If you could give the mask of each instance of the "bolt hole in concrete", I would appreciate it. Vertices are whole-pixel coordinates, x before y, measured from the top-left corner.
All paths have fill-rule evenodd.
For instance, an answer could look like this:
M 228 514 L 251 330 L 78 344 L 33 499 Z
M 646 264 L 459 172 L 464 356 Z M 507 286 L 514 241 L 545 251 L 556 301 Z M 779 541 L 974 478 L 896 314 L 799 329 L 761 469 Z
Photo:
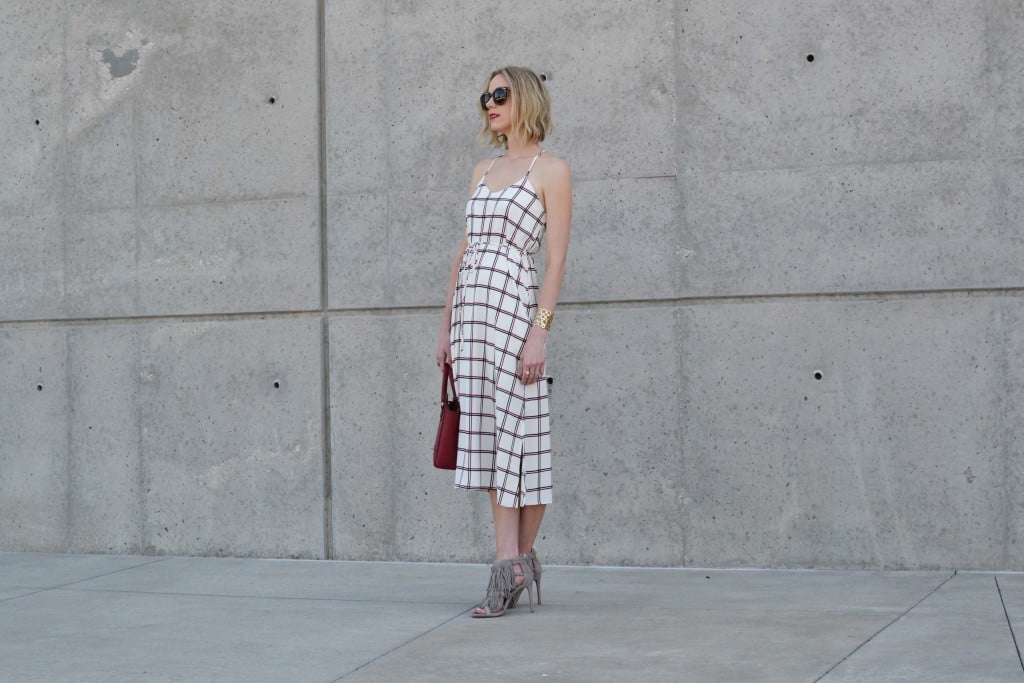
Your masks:
M 809 62 L 813 62 L 815 60 L 815 56 L 812 54 L 807 54 L 806 56 L 806 60 Z
M 43 390 L 43 386 L 40 384 L 38 385 L 37 385 L 36 389 L 41 392 Z
M 820 371 L 815 371 L 813 377 L 814 375 L 815 380 L 821 380 L 823 377 L 823 373 Z
M 274 381 L 273 385 L 275 389 L 279 389 L 280 387 L 280 382 L 278 381 Z
M 269 98 L 268 103 L 272 105 L 276 103 L 276 98 L 272 96 L 272 97 Z

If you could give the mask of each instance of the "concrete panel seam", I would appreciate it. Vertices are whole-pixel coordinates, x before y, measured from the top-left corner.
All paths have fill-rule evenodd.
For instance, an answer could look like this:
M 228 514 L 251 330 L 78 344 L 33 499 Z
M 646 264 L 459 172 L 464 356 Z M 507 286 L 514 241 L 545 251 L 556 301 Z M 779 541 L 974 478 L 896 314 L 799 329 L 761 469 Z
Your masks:
M 141 202 L 139 208 L 154 209 L 183 208 L 217 206 L 226 206 L 255 203 L 265 203 L 296 199 L 309 199 L 310 195 L 305 192 L 282 192 L 256 195 L 221 196 L 206 198 L 192 198 L 179 201 L 163 202 Z
M 680 176 L 674 173 L 673 174 L 631 175 L 584 176 L 573 177 L 573 184 L 577 186 L 581 184 L 614 181 L 623 181 L 632 180 L 636 181 L 645 180 L 678 180 Z
M 1020 161 L 1022 157 L 1015 155 L 998 156 L 997 155 L 960 155 L 925 157 L 914 157 L 903 159 L 880 161 L 862 161 L 824 162 L 812 164 L 790 164 L 774 166 L 748 166 L 732 167 L 716 166 L 712 164 L 687 166 L 686 170 L 691 173 L 746 174 L 812 171 L 826 169 L 892 167 L 937 163 L 962 162 L 978 162 L 994 164 Z
M 132 330 L 133 345 L 132 412 L 135 421 L 134 432 L 136 451 L 135 475 L 136 491 L 137 536 L 133 547 L 139 552 L 144 552 L 148 545 L 147 530 L 150 507 L 146 489 L 147 463 L 144 445 L 146 428 L 140 408 L 142 401 L 144 351 L 138 335 Z M 140 107 L 138 96 L 132 93 L 132 150 L 134 181 L 133 186 L 133 204 L 132 208 L 133 226 L 134 274 L 138 284 L 143 268 L 143 210 L 142 203 L 144 194 L 142 174 L 143 164 L 141 157 Z M 132 288 L 132 311 L 144 311 L 143 296 L 143 287 L 137 285 Z
M 58 154 L 58 177 L 56 185 L 60 188 L 60 196 L 56 199 L 61 225 L 61 288 L 60 297 L 61 305 L 59 310 L 67 313 L 67 281 L 69 269 L 69 260 L 68 233 L 69 225 L 67 212 L 69 188 L 69 149 L 70 107 L 69 80 L 67 76 L 68 64 L 68 36 L 71 10 L 65 6 L 62 19 L 61 58 L 61 76 L 60 93 L 62 128 L 60 150 Z
M 617 175 L 595 176 L 573 176 L 573 187 L 578 187 L 585 184 L 615 181 L 673 180 L 678 180 L 680 176 L 676 174 L 658 174 L 654 175 Z M 402 187 L 400 193 L 427 193 L 462 192 L 465 188 L 461 185 L 444 186 L 436 185 L 408 185 Z M 375 194 L 376 193 L 365 189 L 350 191 L 335 189 L 330 195 L 336 198 L 357 197 Z M 198 202 L 204 206 L 211 202 Z
M 127 324 L 213 322 L 226 322 L 237 321 L 303 319 L 319 318 L 324 311 L 318 310 L 296 310 L 294 311 L 260 311 L 256 312 L 181 314 L 172 314 L 154 315 L 63 318 L 48 318 L 0 321 L 0 329 L 13 328 L 76 326 L 97 326 Z
M 637 299 L 560 300 L 558 306 L 563 309 L 608 306 L 666 306 L 689 305 L 694 306 L 728 304 L 832 301 L 853 301 L 879 299 L 888 300 L 913 299 L 934 296 L 942 297 L 961 296 L 1011 296 L 1024 294 L 1024 286 L 992 287 L 865 291 L 835 292 L 811 292 L 689 296 Z M 440 305 L 415 305 L 411 306 L 353 307 L 328 309 L 332 315 L 398 315 L 422 312 L 440 311 Z
M 141 174 L 142 163 L 138 151 L 140 149 L 138 124 L 139 116 L 139 109 L 138 98 L 133 96 L 132 101 L 132 119 L 133 169 L 134 178 L 133 189 L 133 204 L 132 208 L 133 228 L 134 272 L 136 280 L 139 280 L 142 269 L 143 256 L 141 227 L 143 223 L 142 218 L 142 200 L 143 192 Z M 143 287 L 135 286 L 132 293 L 133 311 L 143 311 Z
M 330 323 L 328 315 L 329 303 L 328 297 L 329 285 L 327 178 L 327 109 L 326 0 L 318 0 L 317 5 L 318 114 L 319 118 L 318 135 L 318 150 L 320 243 L 321 393 L 321 446 L 322 506 L 323 558 L 334 559 L 333 538 L 332 436 L 330 381 Z
M 1002 504 L 1003 534 L 1001 553 L 1001 567 L 1010 566 L 1010 546 L 1013 536 L 1013 493 L 1010 486 L 1003 486 Z M 1013 396 L 1013 375 L 1012 370 L 1014 361 L 1011 345 L 1004 344 L 999 358 L 1004 396 Z M 1002 439 L 1003 482 L 1013 481 L 1013 464 L 1015 460 L 1011 439 Z M 1008 431 L 1013 423 L 1010 401 L 1003 401 L 1000 408 L 1002 423 Z M 1005 306 L 995 309 L 999 327 L 1006 332 L 1008 313 Z
M 983 11 L 985 15 L 984 24 L 985 70 L 989 88 L 990 124 L 987 155 L 990 159 L 996 147 L 996 139 L 998 128 L 999 95 L 995 80 L 998 66 L 994 63 L 992 28 L 993 16 L 991 2 L 985 2 Z
M 393 282 L 392 253 L 393 242 L 392 238 L 393 198 L 394 190 L 390 190 L 386 193 L 385 204 L 384 258 L 386 259 L 384 301 L 393 301 L 395 287 Z M 387 187 L 390 188 L 395 166 L 392 138 L 395 130 L 395 126 L 389 126 L 387 138 L 385 142 L 384 158 Z M 390 79 L 395 72 L 395 62 L 392 41 L 388 40 L 383 48 L 385 67 L 385 80 Z M 390 37 L 392 33 L 391 15 L 392 5 L 391 0 L 385 0 L 383 22 L 384 36 Z M 383 113 L 385 121 L 393 121 L 392 97 L 384 97 L 383 102 Z M 386 92 L 393 92 L 393 83 L 387 82 L 383 84 Z
M 985 297 L 1012 297 L 1024 294 L 1024 286 L 1010 287 L 869 291 L 750 294 L 639 299 L 610 299 L 578 301 L 560 301 L 559 306 L 565 310 L 601 307 L 663 307 L 761 303 L 810 302 L 834 301 L 838 302 L 872 300 L 891 301 L 932 297 L 960 298 Z M 121 324 L 217 322 L 319 318 L 325 314 L 331 317 L 364 316 L 369 315 L 382 317 L 435 312 L 442 310 L 440 305 L 403 306 L 344 308 L 329 308 L 321 310 L 269 311 L 226 313 L 176 314 L 153 315 L 0 320 L 0 329 Z
M 134 362 L 133 383 L 134 395 L 132 401 L 132 408 L 135 421 L 135 433 L 137 458 L 138 458 L 136 471 L 138 504 L 138 529 L 137 548 L 139 552 L 143 552 L 147 546 L 147 535 L 146 531 L 149 511 L 148 501 L 145 490 L 146 476 L 146 459 L 143 446 L 145 426 L 140 409 L 143 386 L 143 379 L 141 370 L 143 366 L 143 353 L 142 345 L 137 337 L 133 340 Z
M 876 637 L 886 630 L 905 616 L 930 597 L 956 576 L 958 572 L 954 571 L 925 595 L 907 609 L 901 613 L 869 637 L 840 660 L 830 667 L 818 677 L 814 679 L 814 683 L 821 681 L 844 662 L 869 643 Z
M 1024 671 L 1024 656 L 1023 658 L 1021 652 L 1012 624 L 1012 622 L 1008 614 L 1008 610 L 1005 602 L 997 576 L 993 576 L 999 597 L 1003 610 L 1005 618 L 1022 671 Z
M 70 330 L 64 330 L 64 413 L 66 417 L 64 424 L 65 438 L 64 455 L 65 459 L 64 500 L 64 513 L 65 521 L 63 538 L 61 544 L 65 551 L 70 549 L 73 536 L 73 500 L 77 475 L 76 463 L 78 460 L 73 431 L 76 411 L 73 401 L 74 384 L 76 375 L 73 367 L 74 359 L 74 353 L 72 349 L 73 336 Z

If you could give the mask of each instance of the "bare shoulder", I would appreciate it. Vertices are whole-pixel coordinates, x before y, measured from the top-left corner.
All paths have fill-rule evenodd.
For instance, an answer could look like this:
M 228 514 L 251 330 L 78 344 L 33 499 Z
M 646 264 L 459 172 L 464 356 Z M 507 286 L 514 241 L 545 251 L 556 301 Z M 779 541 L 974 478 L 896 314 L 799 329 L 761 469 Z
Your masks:
M 543 169 L 545 173 L 549 173 L 554 176 L 562 176 L 571 177 L 571 169 L 569 163 L 563 158 L 545 153 L 537 160 L 537 169 Z
M 571 169 L 569 164 L 565 159 L 545 153 L 537 161 L 533 173 L 541 177 L 537 178 L 546 186 L 552 186 L 571 185 Z
M 474 167 L 472 175 L 473 185 L 477 184 L 480 180 L 487 169 L 494 160 L 493 158 L 486 158 L 479 161 Z

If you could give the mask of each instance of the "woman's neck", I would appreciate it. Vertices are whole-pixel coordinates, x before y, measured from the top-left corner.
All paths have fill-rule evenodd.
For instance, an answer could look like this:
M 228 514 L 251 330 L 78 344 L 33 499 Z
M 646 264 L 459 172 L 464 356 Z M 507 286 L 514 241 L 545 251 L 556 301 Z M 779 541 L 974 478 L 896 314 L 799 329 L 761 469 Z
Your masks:
M 505 156 L 515 159 L 535 156 L 540 153 L 541 149 L 540 145 L 535 142 L 522 142 L 518 140 L 509 139 Z

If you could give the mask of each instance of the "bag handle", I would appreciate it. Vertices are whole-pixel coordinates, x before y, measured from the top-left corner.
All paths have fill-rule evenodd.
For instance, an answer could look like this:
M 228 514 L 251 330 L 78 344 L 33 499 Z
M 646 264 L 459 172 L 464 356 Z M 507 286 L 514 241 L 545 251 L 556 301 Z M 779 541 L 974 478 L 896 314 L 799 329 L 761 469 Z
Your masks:
M 445 363 L 443 369 L 441 388 L 441 405 L 444 406 L 449 402 L 446 389 L 450 386 L 452 396 L 454 401 L 459 399 L 456 391 L 452 368 L 450 363 Z

